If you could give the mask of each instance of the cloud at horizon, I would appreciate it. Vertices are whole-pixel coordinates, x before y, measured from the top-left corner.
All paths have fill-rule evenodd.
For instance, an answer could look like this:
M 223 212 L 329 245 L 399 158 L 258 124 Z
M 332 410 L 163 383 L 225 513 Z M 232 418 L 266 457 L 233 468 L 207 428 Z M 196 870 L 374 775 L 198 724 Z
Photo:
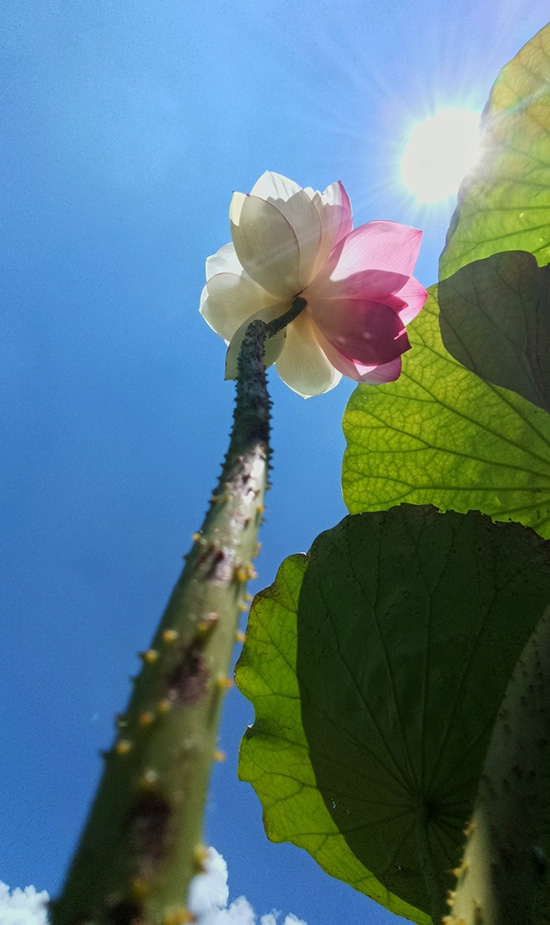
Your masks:
M 194 878 L 190 889 L 189 908 L 197 917 L 197 925 L 308 925 L 291 913 L 281 920 L 281 913 L 275 910 L 258 918 L 252 906 L 244 896 L 239 897 L 229 904 L 228 870 L 226 860 L 213 848 L 209 848 L 204 873 Z M 50 897 L 46 891 L 38 892 L 34 886 L 28 886 L 24 889 L 16 888 L 12 890 L 0 880 L 0 922 L 4 925 L 48 925 L 47 905 Z
M 189 908 L 197 917 L 197 925 L 306 925 L 306 923 L 291 913 L 281 920 L 281 913 L 275 910 L 258 918 L 252 906 L 244 896 L 239 897 L 228 905 L 229 895 L 227 863 L 221 854 L 213 848 L 208 848 L 208 857 L 205 863 L 206 870 L 204 874 L 198 875 L 191 884 L 189 900 Z

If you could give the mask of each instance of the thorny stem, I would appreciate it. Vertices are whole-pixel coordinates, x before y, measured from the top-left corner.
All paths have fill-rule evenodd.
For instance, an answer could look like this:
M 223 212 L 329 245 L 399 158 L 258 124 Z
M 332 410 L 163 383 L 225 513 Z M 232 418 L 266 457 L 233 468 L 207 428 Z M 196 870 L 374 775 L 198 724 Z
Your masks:
M 274 320 L 266 324 L 266 339 L 274 336 L 282 330 L 289 324 L 303 311 L 307 304 L 306 300 L 299 296 L 295 298 L 291 307 L 285 314 Z
M 486 756 L 471 820 L 466 827 L 467 836 L 464 857 L 458 870 L 458 882 L 450 903 L 449 925 L 541 925 L 550 921 L 550 880 L 548 868 L 550 844 L 550 745 L 548 734 L 550 719 L 550 612 L 546 612 L 537 625 L 518 660 L 495 723 Z
M 216 751 L 216 739 L 224 693 L 230 685 L 227 674 L 248 579 L 256 576 L 251 561 L 257 553 L 257 536 L 262 517 L 269 456 L 269 401 L 263 356 L 265 339 L 276 334 L 305 308 L 306 300 L 297 297 L 288 313 L 268 324 L 257 320 L 248 327 L 239 355 L 236 404 L 229 449 L 203 524 L 195 540 L 149 649 L 141 654 L 143 664 L 126 712 L 117 718 L 117 734 L 112 748 L 105 754 L 105 772 L 60 897 L 52 906 L 52 925 L 181 925 L 192 920 L 185 906 L 190 879 L 203 868 L 204 852 L 201 846 L 203 815 L 212 762 L 221 756 Z

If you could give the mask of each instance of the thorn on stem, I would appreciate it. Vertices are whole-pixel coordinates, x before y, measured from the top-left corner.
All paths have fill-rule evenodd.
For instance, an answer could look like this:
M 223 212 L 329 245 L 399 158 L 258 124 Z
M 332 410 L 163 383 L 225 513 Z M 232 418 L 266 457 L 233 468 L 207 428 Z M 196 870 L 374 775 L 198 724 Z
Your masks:
M 147 893 L 149 888 L 147 883 L 140 878 L 135 878 L 132 883 L 130 894 L 133 899 L 143 899 Z
M 126 739 L 122 739 L 116 743 L 115 747 L 115 751 L 117 755 L 126 755 L 131 751 L 132 747 L 132 743 Z
M 193 863 L 197 874 L 198 873 L 204 873 L 206 869 L 206 863 L 208 856 L 208 850 L 204 844 L 198 843 L 193 850 Z
M 188 925 L 191 923 L 197 922 L 197 917 L 187 909 L 182 908 L 165 914 L 162 921 L 162 925 Z
M 198 642 L 204 642 L 205 638 L 210 635 L 212 631 L 219 622 L 219 615 L 215 612 L 209 612 L 211 613 L 204 614 L 201 620 L 197 625 L 195 639 Z
M 159 656 L 158 651 L 151 649 L 138 653 L 138 657 L 146 664 L 152 664 L 158 660 Z
M 177 639 L 179 635 L 178 631 L 171 629 L 167 629 L 163 631 L 162 638 L 164 643 L 172 643 Z
M 145 770 L 141 776 L 139 783 L 140 789 L 151 789 L 156 785 L 158 780 L 158 776 L 157 772 L 150 768 Z

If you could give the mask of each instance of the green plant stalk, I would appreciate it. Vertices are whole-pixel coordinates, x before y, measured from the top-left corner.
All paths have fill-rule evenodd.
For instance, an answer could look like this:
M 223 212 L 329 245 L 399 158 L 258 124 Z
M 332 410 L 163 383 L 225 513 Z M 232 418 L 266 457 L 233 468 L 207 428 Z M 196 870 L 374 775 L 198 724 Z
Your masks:
M 457 889 L 449 898 L 450 913 L 444 920 L 447 925 L 544 925 L 550 922 L 550 639 L 550 616 L 548 612 L 540 621 L 522 653 L 510 682 L 494 728 L 486 758 L 471 822 L 466 827 L 467 841 L 463 860 L 459 868 Z
M 254 576 L 252 560 L 257 553 L 257 536 L 263 513 L 269 458 L 269 402 L 263 357 L 265 339 L 277 333 L 305 307 L 305 300 L 297 298 L 289 312 L 269 325 L 257 320 L 248 327 L 239 356 L 236 405 L 230 444 L 219 481 L 200 531 L 193 536 L 193 545 L 149 649 L 141 655 L 143 664 L 126 712 L 117 718 L 117 735 L 112 748 L 105 755 L 105 772 L 59 899 L 52 903 L 52 925 L 180 925 L 191 920 L 185 906 L 191 878 L 203 869 L 204 852 L 201 843 L 204 807 L 213 760 L 221 757 L 215 747 L 223 697 L 230 683 L 227 675 L 248 579 Z

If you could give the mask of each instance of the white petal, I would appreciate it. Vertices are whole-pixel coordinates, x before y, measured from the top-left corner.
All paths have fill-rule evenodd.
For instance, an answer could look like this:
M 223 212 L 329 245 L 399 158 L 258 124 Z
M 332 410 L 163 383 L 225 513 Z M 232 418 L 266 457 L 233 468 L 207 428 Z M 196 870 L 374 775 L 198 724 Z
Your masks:
M 220 273 L 232 273 L 240 276 L 244 271 L 238 259 L 233 243 L 229 243 L 220 248 L 217 253 L 207 258 L 206 263 L 206 280 L 210 279 L 211 277 Z
M 341 379 L 341 375 L 328 360 L 316 340 L 313 323 L 305 311 L 286 328 L 287 334 L 283 351 L 276 364 L 279 375 L 290 388 L 305 398 L 326 392 L 335 387 Z
M 233 379 L 237 378 L 239 352 L 248 327 L 253 320 L 261 320 L 267 323 L 283 314 L 289 306 L 279 304 L 278 305 L 265 308 L 246 319 L 233 336 L 229 345 L 226 358 L 225 379 Z M 264 360 L 266 369 L 272 365 L 278 358 L 283 348 L 285 339 L 286 329 L 265 341 L 265 349 Z
M 296 193 L 300 191 L 301 187 L 294 181 L 280 174 L 266 170 L 251 189 L 251 194 L 265 200 L 269 199 L 274 200 L 281 199 L 285 201 L 289 199 Z
M 292 227 L 296 235 L 300 252 L 300 291 L 305 288 L 315 275 L 315 268 L 321 244 L 322 234 L 321 220 L 317 209 L 312 201 L 302 189 L 286 202 L 279 201 L 275 203 Z
M 253 189 L 251 194 L 272 205 L 282 214 L 292 228 L 298 244 L 299 252 L 299 270 L 298 289 L 294 290 L 294 294 L 306 287 L 313 277 L 322 236 L 321 221 L 318 210 L 313 203 L 309 195 L 296 184 L 281 175 L 269 173 L 263 175 Z
M 203 307 L 208 297 L 208 292 L 206 284 L 201 291 L 199 310 L 200 313 L 203 314 Z
M 353 222 L 350 201 L 342 184 L 337 182 L 330 185 L 322 194 L 316 192 L 313 197 L 313 202 L 320 217 L 322 229 L 321 242 L 316 261 L 314 271 L 315 275 L 321 271 L 330 253 L 337 243 L 351 231 Z
M 233 241 L 239 261 L 251 278 L 276 297 L 286 300 L 291 298 L 301 290 L 300 279 L 300 252 L 297 238 L 290 224 L 277 207 L 257 197 L 234 193 L 231 202 L 229 214 Z
M 231 273 L 220 273 L 210 279 L 201 294 L 200 312 L 213 330 L 228 342 L 237 329 L 249 318 L 268 305 L 273 304 L 275 300 L 259 286 L 251 280 Z

